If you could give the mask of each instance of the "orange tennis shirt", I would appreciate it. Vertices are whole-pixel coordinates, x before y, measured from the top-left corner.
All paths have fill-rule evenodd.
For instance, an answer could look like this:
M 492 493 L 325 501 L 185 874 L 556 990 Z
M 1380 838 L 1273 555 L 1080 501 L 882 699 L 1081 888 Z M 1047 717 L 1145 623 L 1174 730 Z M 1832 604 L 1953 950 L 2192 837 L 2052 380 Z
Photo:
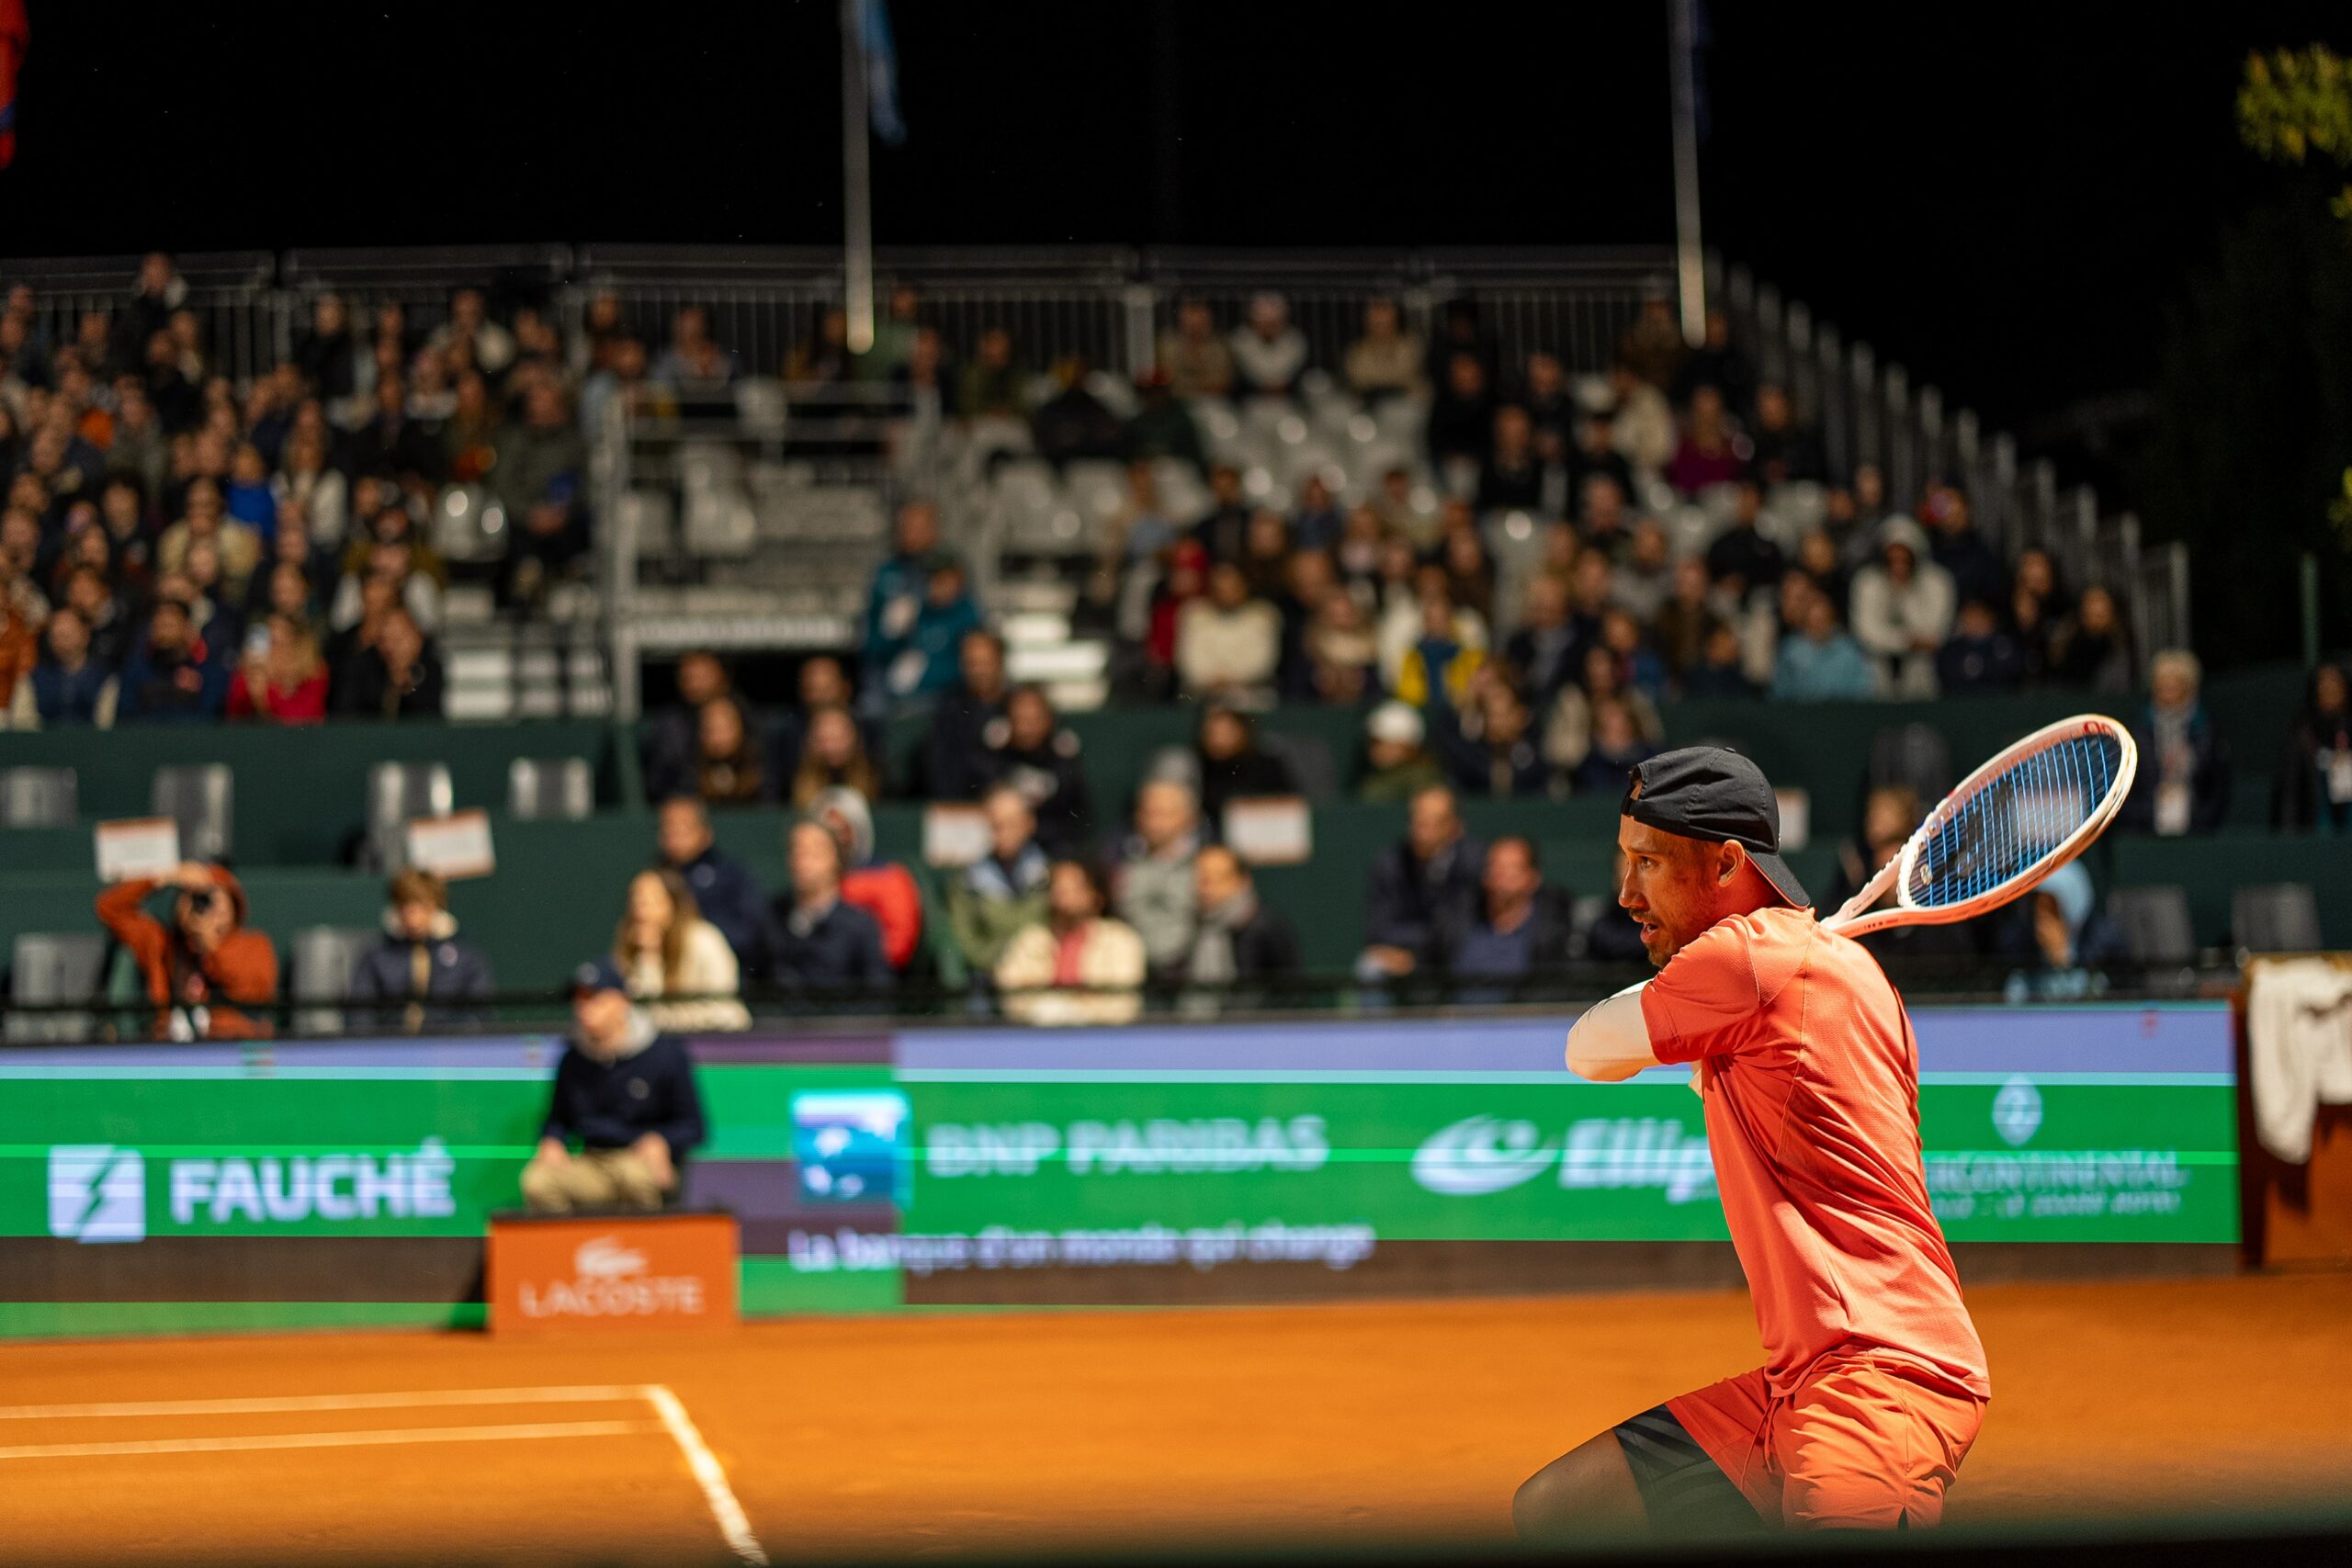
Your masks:
M 1873 958 L 1857 943 L 1821 928 L 1810 910 L 1781 907 L 1723 919 L 1682 948 L 1639 994 L 1655 1055 L 1663 1063 L 1703 1062 L 1705 1123 L 1728 1228 L 1747 1280 L 1769 1362 L 1764 1370 L 1775 1397 L 1793 1393 L 1816 1359 L 1830 1351 L 1884 1350 L 1980 1398 L 1990 1398 L 1985 1359 L 1926 1188 L 1918 1128 L 1917 1043 L 1901 999 Z

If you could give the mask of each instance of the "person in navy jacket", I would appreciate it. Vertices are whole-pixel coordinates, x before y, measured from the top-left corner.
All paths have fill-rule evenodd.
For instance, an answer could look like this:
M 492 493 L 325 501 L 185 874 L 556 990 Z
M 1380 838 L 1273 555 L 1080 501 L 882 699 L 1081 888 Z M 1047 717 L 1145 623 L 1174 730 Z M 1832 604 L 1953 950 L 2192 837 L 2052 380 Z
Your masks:
M 602 957 L 579 967 L 573 981 L 574 1037 L 557 1066 L 551 1099 L 537 1153 L 521 1176 L 523 1195 L 533 1213 L 564 1213 L 582 1209 L 657 1210 L 678 1193 L 684 1157 L 705 1140 L 706 1128 L 690 1055 L 682 1041 L 656 1031 L 649 1017 L 631 1000 L 617 967 Z

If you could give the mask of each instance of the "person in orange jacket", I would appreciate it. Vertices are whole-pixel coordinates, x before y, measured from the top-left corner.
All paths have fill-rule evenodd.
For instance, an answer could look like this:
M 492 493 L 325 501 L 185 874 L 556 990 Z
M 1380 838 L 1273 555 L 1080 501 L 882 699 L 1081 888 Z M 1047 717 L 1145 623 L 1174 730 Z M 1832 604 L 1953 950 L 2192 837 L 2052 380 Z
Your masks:
M 99 920 L 136 958 L 149 996 L 158 1009 L 154 1032 L 160 1038 L 218 1039 L 259 1037 L 272 1032 L 268 1020 L 241 1010 L 267 1006 L 277 998 L 279 960 L 267 935 L 246 928 L 247 903 L 240 883 L 223 867 L 191 862 L 181 864 L 167 880 L 140 879 L 120 883 L 101 894 L 95 904 Z M 142 908 L 149 897 L 164 886 L 177 890 L 168 926 Z

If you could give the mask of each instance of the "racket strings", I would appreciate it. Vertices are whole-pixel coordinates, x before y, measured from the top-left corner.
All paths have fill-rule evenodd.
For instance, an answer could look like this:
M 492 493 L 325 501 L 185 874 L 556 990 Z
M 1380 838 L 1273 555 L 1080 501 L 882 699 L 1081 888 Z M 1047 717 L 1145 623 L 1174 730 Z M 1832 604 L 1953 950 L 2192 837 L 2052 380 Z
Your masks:
M 2122 741 L 2103 730 L 2062 738 L 2018 759 L 1965 799 L 1947 805 L 1917 853 L 1907 881 L 1905 901 L 1918 908 L 1945 908 L 1979 898 L 2034 869 L 2075 835 L 2098 812 L 2116 783 L 2123 754 Z

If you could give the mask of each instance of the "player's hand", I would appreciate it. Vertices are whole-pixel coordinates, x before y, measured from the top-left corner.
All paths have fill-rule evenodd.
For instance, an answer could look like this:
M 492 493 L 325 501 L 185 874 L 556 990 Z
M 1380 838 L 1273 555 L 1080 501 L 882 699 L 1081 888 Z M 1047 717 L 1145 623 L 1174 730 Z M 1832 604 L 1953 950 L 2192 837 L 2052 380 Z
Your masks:
M 568 1164 L 571 1157 L 569 1148 L 562 1140 L 547 1136 L 540 1141 L 537 1153 L 539 1159 L 553 1165 Z

